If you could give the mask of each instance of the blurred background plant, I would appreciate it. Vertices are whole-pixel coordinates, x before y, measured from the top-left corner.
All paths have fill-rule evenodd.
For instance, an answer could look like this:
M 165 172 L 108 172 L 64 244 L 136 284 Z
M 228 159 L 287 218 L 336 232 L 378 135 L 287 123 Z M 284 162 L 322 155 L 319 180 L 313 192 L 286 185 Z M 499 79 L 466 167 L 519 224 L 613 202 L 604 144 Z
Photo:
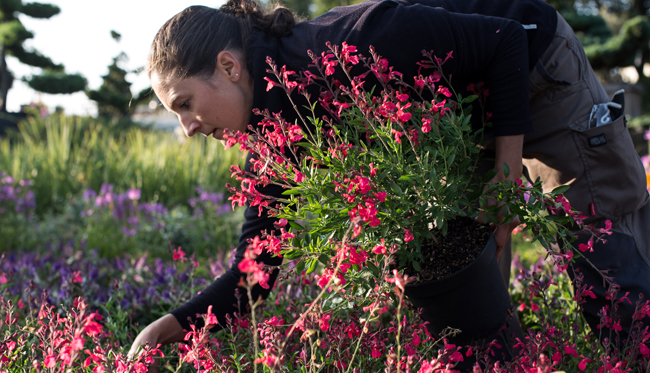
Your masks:
M 132 123 L 129 128 L 117 128 L 99 119 L 52 115 L 45 118 L 34 116 L 20 123 L 19 129 L 0 141 L 0 169 L 17 179 L 33 181 L 37 205 L 37 213 L 41 215 L 47 211 L 62 211 L 66 201 L 88 188 L 98 191 L 103 183 L 112 183 L 118 193 L 133 188 L 141 189 L 143 200 L 162 203 L 169 207 L 180 203 L 184 204 L 195 195 L 195 187 L 216 191 L 225 191 L 225 183 L 231 181 L 229 165 L 242 163 L 241 154 L 236 150 L 224 150 L 219 142 L 197 137 L 181 141 L 172 133 L 148 129 L 143 129 Z

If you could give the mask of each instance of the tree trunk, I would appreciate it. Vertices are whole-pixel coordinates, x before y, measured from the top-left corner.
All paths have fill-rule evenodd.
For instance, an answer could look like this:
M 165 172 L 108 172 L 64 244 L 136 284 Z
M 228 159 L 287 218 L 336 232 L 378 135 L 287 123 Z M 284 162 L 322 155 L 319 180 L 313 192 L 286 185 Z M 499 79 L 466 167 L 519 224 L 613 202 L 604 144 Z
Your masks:
M 13 81 L 14 79 L 11 73 L 8 69 L 6 62 L 4 49 L 2 45 L 0 45 L 0 112 L 6 112 L 6 101 L 9 89 L 12 87 Z

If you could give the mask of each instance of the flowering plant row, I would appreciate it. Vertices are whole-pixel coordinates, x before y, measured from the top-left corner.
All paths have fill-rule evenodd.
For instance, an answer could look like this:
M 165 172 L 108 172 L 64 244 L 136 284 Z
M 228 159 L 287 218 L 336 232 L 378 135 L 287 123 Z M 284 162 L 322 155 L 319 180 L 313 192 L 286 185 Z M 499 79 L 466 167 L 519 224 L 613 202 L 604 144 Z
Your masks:
M 215 248 L 228 250 L 236 244 L 242 218 L 239 212 L 231 212 L 225 194 L 210 192 L 197 186 L 195 196 L 182 205 L 168 206 L 155 201 L 145 201 L 141 190 L 133 188 L 119 194 L 113 184 L 103 184 L 98 190 L 86 189 L 79 195 L 71 196 L 60 208 L 60 212 L 51 211 L 45 214 L 38 214 L 33 191 L 39 187 L 30 180 L 16 180 L 0 171 L 0 251 L 13 250 L 29 251 L 68 245 L 71 240 L 83 240 L 87 248 L 98 250 L 102 256 L 111 257 L 127 252 L 135 254 L 143 251 L 164 253 L 170 243 L 175 247 L 182 246 L 202 256 L 214 254 Z
M 0 262 L 0 371 L 91 372 L 144 372 L 157 359 L 168 369 L 179 372 L 241 372 L 266 371 L 302 372 L 317 371 L 350 372 L 380 371 L 391 372 L 451 373 L 458 362 L 475 357 L 481 365 L 479 372 L 549 373 L 560 370 L 582 372 L 643 372 L 650 368 L 649 332 L 635 327 L 629 340 L 607 347 L 599 343 L 577 311 L 579 300 L 571 293 L 568 277 L 542 260 L 527 267 L 516 260 L 513 264 L 517 273 L 513 287 L 513 301 L 519 305 L 521 321 L 528 329 L 520 345 L 521 353 L 510 363 L 495 363 L 493 353 L 499 354 L 499 345 L 462 354 L 459 347 L 432 339 L 414 311 L 399 298 L 403 281 L 398 277 L 389 277 L 396 288 L 377 288 L 368 294 L 366 307 L 346 306 L 353 294 L 337 291 L 323 295 L 314 275 L 295 275 L 292 267 L 284 274 L 264 307 L 255 306 L 252 314 L 231 318 L 222 332 L 212 334 L 208 332 L 217 322 L 210 313 L 204 315 L 206 328 L 189 330 L 187 340 L 171 347 L 150 348 L 130 359 L 125 354 L 136 330 L 131 329 L 132 306 L 120 307 L 120 299 L 130 298 L 140 283 L 143 293 L 164 293 L 176 277 L 170 269 L 183 270 L 185 254 L 178 249 L 177 261 L 152 267 L 140 260 L 120 259 L 121 265 L 102 263 L 88 254 L 74 255 L 77 268 L 102 268 L 113 281 L 102 289 L 84 290 L 95 282 L 86 270 L 71 272 L 61 280 L 67 291 L 61 292 L 54 281 L 50 293 L 58 296 L 38 296 L 39 288 L 27 286 L 27 291 L 17 291 L 27 273 L 44 279 L 50 272 L 36 256 L 20 257 L 12 252 Z M 615 308 L 603 315 L 603 327 L 596 333 L 606 333 L 614 339 L 617 333 Z M 636 319 L 646 316 L 650 309 L 647 301 L 638 305 Z M 190 290 L 191 282 L 176 283 L 176 294 Z M 107 293 L 109 300 L 94 299 L 95 292 Z M 182 299 L 173 298 L 166 306 L 172 308 L 181 303 Z M 165 267 L 165 273 L 148 273 L 161 265 Z M 187 269 L 196 268 L 197 263 L 190 262 Z M 69 254 L 64 258 L 50 258 L 64 263 Z M 167 278 L 167 283 L 159 282 L 160 277 Z

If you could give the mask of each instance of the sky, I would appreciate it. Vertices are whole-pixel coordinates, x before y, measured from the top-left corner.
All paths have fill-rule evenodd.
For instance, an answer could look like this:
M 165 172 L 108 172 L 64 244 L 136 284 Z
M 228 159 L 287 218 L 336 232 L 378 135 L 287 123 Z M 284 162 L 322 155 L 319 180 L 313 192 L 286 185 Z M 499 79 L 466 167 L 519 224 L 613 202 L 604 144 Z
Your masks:
M 68 73 L 80 73 L 86 78 L 90 89 L 98 89 L 102 83 L 101 76 L 108 73 L 107 67 L 120 52 L 124 52 L 129 60 L 120 66 L 127 71 L 136 69 L 144 66 L 150 45 L 158 29 L 170 18 L 188 6 L 192 5 L 221 6 L 226 0 L 49 0 L 41 1 L 54 4 L 61 8 L 61 12 L 49 19 L 35 19 L 25 16 L 20 18 L 26 28 L 34 33 L 34 38 L 27 41 L 25 45 L 36 49 L 56 63 L 62 63 Z M 7 105 L 8 111 L 18 111 L 21 105 L 36 102 L 43 102 L 52 112 L 56 106 L 64 106 L 66 114 L 89 115 L 96 115 L 96 105 L 82 92 L 69 95 L 48 95 L 33 91 L 18 78 L 41 71 L 22 64 L 12 57 L 8 57 L 7 65 L 17 78 L 8 94 Z M 150 85 L 146 73 L 127 75 L 127 80 L 133 83 L 131 90 L 136 93 Z M 123 35 L 119 43 L 112 39 L 110 33 L 112 29 Z

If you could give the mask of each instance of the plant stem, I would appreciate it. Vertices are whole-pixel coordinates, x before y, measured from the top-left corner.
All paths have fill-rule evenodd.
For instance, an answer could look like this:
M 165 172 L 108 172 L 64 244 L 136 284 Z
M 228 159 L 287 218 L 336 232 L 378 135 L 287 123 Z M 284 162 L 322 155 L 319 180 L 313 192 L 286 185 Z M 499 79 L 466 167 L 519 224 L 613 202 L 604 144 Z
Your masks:
M 403 295 L 403 291 L 401 291 L 400 294 L 398 306 L 397 311 L 397 317 L 398 327 L 396 339 L 397 347 L 397 358 L 396 362 L 397 366 L 397 373 L 400 373 L 400 363 L 401 357 L 400 359 L 401 351 L 400 337 L 401 329 L 401 323 L 400 319 L 401 313 L 401 307 L 403 299 L 404 293 Z
M 255 309 L 258 302 L 253 302 L 252 297 L 251 285 L 247 283 L 246 289 L 247 287 L 247 292 L 250 308 L 251 306 L 251 319 L 253 328 L 254 358 L 257 359 L 259 351 L 258 350 L 258 343 L 257 326 L 255 314 Z M 257 364 L 253 359 L 254 372 L 257 373 Z M 250 274 L 247 276 L 251 276 Z

